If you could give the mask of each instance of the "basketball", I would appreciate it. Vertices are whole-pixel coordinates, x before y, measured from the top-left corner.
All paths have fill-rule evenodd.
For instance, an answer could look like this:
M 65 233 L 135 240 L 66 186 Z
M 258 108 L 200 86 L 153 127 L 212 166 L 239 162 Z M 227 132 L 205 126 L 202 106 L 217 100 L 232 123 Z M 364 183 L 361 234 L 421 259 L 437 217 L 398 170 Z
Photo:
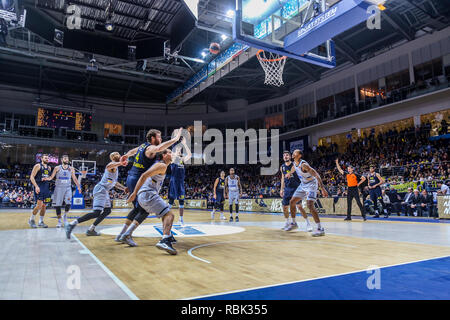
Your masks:
M 218 43 L 213 42 L 212 44 L 211 42 L 209 49 L 210 53 L 215 55 L 219 53 L 220 51 L 220 44 Z

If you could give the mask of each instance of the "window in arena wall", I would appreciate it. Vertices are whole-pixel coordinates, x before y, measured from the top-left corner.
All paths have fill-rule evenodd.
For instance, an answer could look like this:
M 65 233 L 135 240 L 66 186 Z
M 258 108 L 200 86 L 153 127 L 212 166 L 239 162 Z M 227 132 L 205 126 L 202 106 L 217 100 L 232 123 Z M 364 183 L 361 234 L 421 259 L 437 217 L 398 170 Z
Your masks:
M 279 127 L 282 127 L 283 125 L 283 114 L 277 114 L 279 115 L 270 116 L 265 118 L 265 128 L 268 129 Z
M 442 57 L 441 57 L 416 66 L 414 66 L 414 73 L 416 82 L 422 81 L 429 80 L 433 78 L 438 77 L 443 75 L 443 64 Z
M 408 86 L 410 83 L 409 74 L 409 70 L 407 69 L 391 75 L 390 75 L 386 77 L 386 91 L 390 91 L 402 88 L 403 87 Z
M 117 124 L 105 123 L 104 126 L 104 137 L 106 138 L 110 136 L 108 135 L 122 135 L 122 126 L 121 124 Z
M 248 128 L 256 129 L 263 129 L 264 127 L 265 122 L 264 119 L 260 118 L 261 119 L 256 119 L 248 120 Z
M 449 109 L 441 111 L 422 115 L 421 116 L 421 123 L 430 123 L 431 127 L 431 131 L 430 134 L 431 136 L 435 136 L 439 135 L 446 134 L 445 129 L 441 129 L 446 127 L 450 121 L 450 109 Z
M 362 100 L 375 97 L 379 94 L 379 84 L 378 80 L 376 80 L 369 83 L 359 86 L 359 98 Z

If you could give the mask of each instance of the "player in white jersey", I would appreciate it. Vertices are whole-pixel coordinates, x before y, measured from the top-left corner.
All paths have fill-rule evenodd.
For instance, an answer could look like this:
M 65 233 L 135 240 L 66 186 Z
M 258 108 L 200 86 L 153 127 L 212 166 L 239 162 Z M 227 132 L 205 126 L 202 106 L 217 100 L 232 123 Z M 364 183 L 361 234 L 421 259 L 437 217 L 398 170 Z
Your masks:
M 319 216 L 314 204 L 317 198 L 317 191 L 319 186 L 323 196 L 327 198 L 328 194 L 319 175 L 306 161 L 302 160 L 303 152 L 297 149 L 292 153 L 293 162 L 296 172 L 299 177 L 301 182 L 294 193 L 290 201 L 290 208 L 291 212 L 295 212 L 297 203 L 301 200 L 306 199 L 308 207 L 317 226 L 317 230 L 311 235 L 316 236 L 321 236 L 325 235 L 324 229 L 321 225 Z
M 127 201 L 130 203 L 137 198 L 139 205 L 139 212 L 135 219 L 126 232 L 127 238 L 129 238 L 138 225 L 144 221 L 150 213 L 155 213 L 158 217 L 162 219 L 163 229 L 163 234 L 162 238 L 156 245 L 157 248 L 165 251 L 172 255 L 176 255 L 177 251 L 173 248 L 172 244 L 176 242 L 171 232 L 174 216 L 169 206 L 161 197 L 159 193 L 163 183 L 168 165 L 172 162 L 172 153 L 168 148 L 162 152 L 156 155 L 156 162 L 145 172 L 141 176 L 137 183 L 133 192 Z
M 114 187 L 128 194 L 128 189 L 117 181 L 118 179 L 118 166 L 125 166 L 129 163 L 126 159 L 121 161 L 121 156 L 117 151 L 110 154 L 111 162 L 107 165 L 101 179 L 94 188 L 93 193 L 93 211 L 78 218 L 65 225 L 66 236 L 69 240 L 73 230 L 78 224 L 92 219 L 96 219 L 86 232 L 86 236 L 99 236 L 100 234 L 95 231 L 95 227 L 105 219 L 111 212 L 111 201 L 109 191 L 114 188 Z
M 71 206 L 72 196 L 72 186 L 71 179 L 75 183 L 79 192 L 81 193 L 81 187 L 79 182 L 76 177 L 74 168 L 69 165 L 69 159 L 68 155 L 63 155 L 61 159 L 62 164 L 54 169 L 51 176 L 47 178 L 43 178 L 43 180 L 49 181 L 54 179 L 56 176 L 55 183 L 55 188 L 53 194 L 53 203 L 56 210 L 58 220 L 57 229 L 67 223 L 67 215 L 69 211 Z M 65 211 L 63 217 L 64 224 L 62 224 L 61 217 L 61 209 L 63 205 L 63 201 L 65 204 Z
M 225 181 L 225 197 L 229 199 L 229 203 L 230 217 L 229 221 L 233 223 L 233 204 L 235 204 L 235 210 L 236 212 L 235 221 L 239 223 L 239 216 L 238 218 L 239 210 L 239 199 L 242 194 L 242 189 L 239 176 L 235 175 L 235 171 L 234 168 L 230 168 L 229 172 L 230 174 Z

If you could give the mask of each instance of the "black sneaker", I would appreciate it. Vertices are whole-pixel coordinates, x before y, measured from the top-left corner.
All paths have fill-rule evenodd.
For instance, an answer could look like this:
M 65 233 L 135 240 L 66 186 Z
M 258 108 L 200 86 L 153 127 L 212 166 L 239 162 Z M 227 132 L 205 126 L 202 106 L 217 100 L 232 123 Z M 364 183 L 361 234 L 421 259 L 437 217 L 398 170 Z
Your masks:
M 367 217 L 365 216 L 363 216 L 363 221 L 367 221 Z
M 229 222 L 233 222 L 233 218 L 234 217 L 230 216 Z
M 69 223 L 65 225 L 66 236 L 68 240 L 69 239 L 71 238 L 71 234 L 76 225 L 73 225 Z
M 351 217 L 347 217 L 343 220 L 346 221 L 351 221 L 352 220 Z
M 157 248 L 161 250 L 163 250 L 167 252 L 172 255 L 176 255 L 177 253 L 177 252 L 173 247 L 171 243 L 171 242 L 168 241 L 169 238 L 165 238 L 167 239 L 161 239 L 156 245 Z
M 237 215 L 235 218 L 235 222 L 239 222 L 239 217 Z
M 173 235 L 171 235 L 168 239 L 168 241 L 172 243 L 172 244 L 176 244 L 177 242 L 177 240 L 175 239 Z

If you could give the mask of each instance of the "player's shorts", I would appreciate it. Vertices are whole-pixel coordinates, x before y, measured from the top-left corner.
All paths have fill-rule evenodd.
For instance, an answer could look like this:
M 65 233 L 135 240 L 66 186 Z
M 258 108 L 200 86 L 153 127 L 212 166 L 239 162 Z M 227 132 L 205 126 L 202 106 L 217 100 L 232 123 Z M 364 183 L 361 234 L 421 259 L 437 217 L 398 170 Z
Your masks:
M 183 200 L 185 197 L 185 192 L 184 181 L 182 181 L 172 178 L 170 181 L 169 188 L 169 192 L 168 197 L 171 199 L 176 199 Z
M 294 194 L 296 190 L 297 189 L 291 188 L 285 188 L 284 191 L 284 195 L 282 201 L 282 205 L 284 206 L 288 206 L 290 203 L 290 201 Z
M 126 186 L 129 190 L 130 194 L 133 192 L 137 183 L 140 178 L 140 176 L 132 174 L 128 174 L 126 182 Z M 134 202 L 133 200 L 133 204 L 136 208 L 137 202 L 137 200 L 135 200 Z
M 103 187 L 104 186 L 97 185 L 94 187 L 93 194 L 93 210 L 102 210 L 105 208 L 111 208 L 111 201 L 109 193 L 110 192 Z
M 224 196 L 223 192 L 219 192 L 217 193 L 216 191 L 216 197 L 214 201 L 216 202 L 214 203 L 222 203 L 225 199 L 224 200 Z
M 40 191 L 38 195 L 34 190 L 34 196 L 36 201 L 40 200 L 46 203 L 51 201 L 51 196 L 50 189 L 48 184 L 38 184 Z
M 375 203 L 377 199 L 383 198 L 382 197 L 382 193 L 381 188 L 378 187 L 374 189 L 369 189 L 369 191 L 370 199 Z
M 239 204 L 239 197 L 240 195 L 238 191 L 230 191 L 229 194 L 229 204 Z
M 71 204 L 72 196 L 72 190 L 70 186 L 66 186 L 64 187 L 55 187 L 53 195 L 53 202 L 54 206 L 59 207 L 63 205 L 63 201 L 66 204 Z
M 168 213 L 170 209 L 168 205 L 160 196 L 156 191 L 152 190 L 148 190 L 138 193 L 137 199 L 139 204 L 145 211 L 149 213 L 153 213 L 159 218 L 161 218 Z
M 316 200 L 317 198 L 318 184 L 317 182 L 313 180 L 313 181 L 306 184 L 302 183 L 301 183 L 295 191 L 292 197 L 297 197 L 303 200 L 305 199 L 308 200 Z

